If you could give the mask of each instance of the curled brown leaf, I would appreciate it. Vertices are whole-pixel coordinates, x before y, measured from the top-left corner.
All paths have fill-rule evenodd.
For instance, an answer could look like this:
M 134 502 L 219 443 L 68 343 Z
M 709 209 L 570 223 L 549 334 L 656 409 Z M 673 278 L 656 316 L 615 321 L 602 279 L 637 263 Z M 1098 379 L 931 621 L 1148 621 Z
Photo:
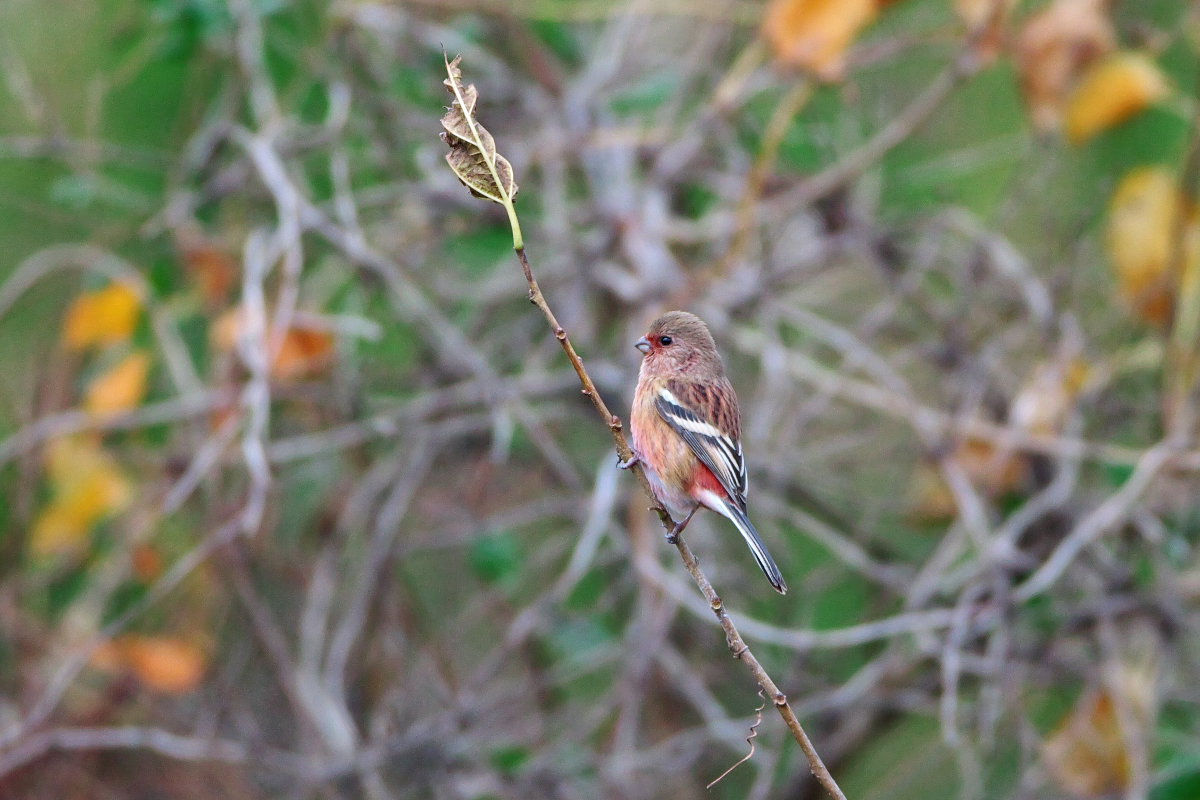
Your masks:
M 443 82 L 455 99 L 441 120 L 444 130 L 440 137 L 450 148 L 446 161 L 464 185 L 475 195 L 503 205 L 510 204 L 518 189 L 511 163 L 498 153 L 493 136 L 474 117 L 479 93 L 473 84 L 464 84 L 459 66 L 461 56 L 445 63 L 448 76 Z

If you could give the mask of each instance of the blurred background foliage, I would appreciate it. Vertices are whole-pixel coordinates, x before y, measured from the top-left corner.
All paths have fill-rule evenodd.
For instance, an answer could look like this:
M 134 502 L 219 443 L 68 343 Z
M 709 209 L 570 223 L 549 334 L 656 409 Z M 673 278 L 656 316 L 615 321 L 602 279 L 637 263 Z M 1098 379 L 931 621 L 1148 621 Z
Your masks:
M 528 303 L 503 213 L 470 197 L 442 161 L 443 51 L 456 56 L 482 95 L 478 112 L 516 168 L 526 243 L 543 288 L 612 407 L 627 409 L 638 363 L 630 344 L 660 310 L 685 306 L 709 320 L 743 401 L 752 513 L 794 590 L 775 597 L 726 525 L 699 519 L 688 533 L 749 643 L 790 698 L 849 798 L 1200 798 L 1196 385 L 1200 355 L 1200 214 L 1197 209 L 1200 12 L 1185 0 L 395 0 L 58 0 L 0 3 L 0 678 L 0 797 L 818 798 L 802 757 L 768 709 L 750 760 L 708 791 L 704 786 L 743 754 L 759 699 L 612 453 L 556 344 Z

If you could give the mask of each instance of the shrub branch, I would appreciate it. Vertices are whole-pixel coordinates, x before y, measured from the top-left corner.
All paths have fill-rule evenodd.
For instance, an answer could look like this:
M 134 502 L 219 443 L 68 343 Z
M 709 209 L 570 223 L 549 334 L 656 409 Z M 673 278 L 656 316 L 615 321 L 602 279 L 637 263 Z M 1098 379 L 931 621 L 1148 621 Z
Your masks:
M 477 196 L 491 200 L 505 207 L 512 229 L 515 250 L 527 282 L 529 299 L 540 310 L 579 378 L 583 394 L 588 397 L 611 434 L 617 454 L 622 461 L 630 461 L 633 452 L 625 436 L 621 419 L 608 408 L 564 329 L 555 316 L 539 286 L 529 263 L 513 201 L 517 188 L 511 165 L 497 152 L 493 137 L 475 118 L 474 111 L 478 93 L 474 85 L 464 85 L 459 67 L 460 58 L 445 61 L 448 77 L 444 82 L 455 99 L 442 120 L 445 131 L 441 136 L 450 148 L 447 161 L 461 181 Z M 726 611 L 722 600 L 700 567 L 698 559 L 682 537 L 675 537 L 675 545 L 687 570 L 705 598 L 725 633 L 727 644 L 733 656 L 745 664 L 768 699 L 772 702 L 807 759 L 812 773 L 833 799 L 847 800 L 804 730 L 787 698 L 756 658 Z M 665 529 L 669 532 L 674 526 L 669 514 L 656 500 L 641 465 L 635 463 L 633 470 L 645 495 L 649 498 Z

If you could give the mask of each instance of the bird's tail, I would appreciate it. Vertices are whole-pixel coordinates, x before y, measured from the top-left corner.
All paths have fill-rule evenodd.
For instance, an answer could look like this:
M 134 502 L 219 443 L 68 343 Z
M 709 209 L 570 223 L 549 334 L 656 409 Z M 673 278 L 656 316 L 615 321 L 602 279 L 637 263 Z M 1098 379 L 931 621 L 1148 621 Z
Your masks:
M 787 593 L 787 587 L 781 572 L 745 512 L 732 503 L 725 500 L 724 504 L 729 513 L 726 515 L 735 525 L 744 538 L 752 553 L 757 563 L 775 590 L 782 595 Z

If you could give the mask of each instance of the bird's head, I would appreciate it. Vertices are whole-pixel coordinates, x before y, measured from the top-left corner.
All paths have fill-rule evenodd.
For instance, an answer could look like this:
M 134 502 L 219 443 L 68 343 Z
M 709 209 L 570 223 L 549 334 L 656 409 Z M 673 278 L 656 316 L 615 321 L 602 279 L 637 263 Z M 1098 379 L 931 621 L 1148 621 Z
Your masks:
M 712 336 L 707 326 L 699 317 L 685 311 L 671 311 L 660 316 L 651 324 L 647 333 L 634 344 L 644 355 L 643 368 L 658 374 L 669 375 L 685 368 L 703 373 L 695 376 L 700 378 L 723 375 L 723 367 Z

